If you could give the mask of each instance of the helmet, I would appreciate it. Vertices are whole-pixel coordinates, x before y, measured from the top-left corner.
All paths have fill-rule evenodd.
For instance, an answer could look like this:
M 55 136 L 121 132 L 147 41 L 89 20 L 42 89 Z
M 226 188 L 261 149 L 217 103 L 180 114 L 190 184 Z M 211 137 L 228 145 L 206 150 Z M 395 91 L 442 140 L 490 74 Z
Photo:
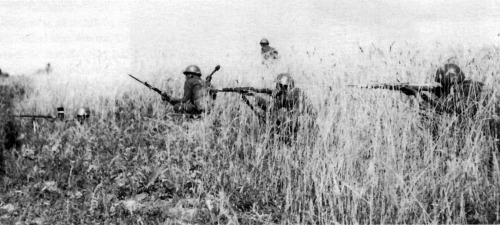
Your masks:
M 90 114 L 90 110 L 88 108 L 84 107 L 85 108 L 79 108 L 77 112 L 77 119 L 82 125 L 86 119 L 89 118 Z
M 295 86 L 295 82 L 292 77 L 289 73 L 280 73 L 276 79 L 276 88 L 281 89 L 285 88 L 286 89 L 290 90 L 291 89 Z
M 63 120 L 64 118 L 64 107 L 58 107 L 57 110 L 57 118 Z
M 187 67 L 183 73 L 183 74 L 187 75 L 188 74 L 194 74 L 200 76 L 201 76 L 201 71 L 199 67 L 195 65 L 191 65 Z
M 277 76 L 277 80 L 276 81 L 277 85 L 288 86 L 286 87 L 293 88 L 294 86 L 294 81 L 290 74 L 288 73 L 282 73 Z
M 88 108 L 84 107 L 83 108 L 79 108 L 77 112 L 77 116 L 88 117 L 90 116 L 90 110 Z
M 465 80 L 465 76 L 464 74 L 458 66 L 454 64 L 445 64 L 445 65 L 439 68 L 436 72 L 435 81 L 439 83 L 443 86 L 448 86 L 455 82 L 457 83 L 461 83 Z
M 265 38 L 263 38 L 260 42 L 260 44 L 264 44 L 268 45 L 269 43 L 269 41 Z

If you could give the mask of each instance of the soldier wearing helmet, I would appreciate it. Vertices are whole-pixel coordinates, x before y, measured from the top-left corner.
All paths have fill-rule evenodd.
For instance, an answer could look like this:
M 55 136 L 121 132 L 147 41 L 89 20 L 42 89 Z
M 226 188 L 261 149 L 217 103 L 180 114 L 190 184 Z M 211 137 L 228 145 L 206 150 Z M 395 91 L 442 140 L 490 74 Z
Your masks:
M 305 113 L 313 115 L 311 108 L 307 103 L 304 96 L 299 88 L 295 87 L 295 82 L 289 73 L 282 73 L 277 76 L 276 82 L 276 86 L 271 95 L 271 100 L 267 101 L 261 97 L 258 96 L 255 98 L 257 106 L 267 113 L 269 117 L 267 117 L 273 121 L 273 128 L 272 133 L 276 133 L 284 141 L 288 143 L 297 136 L 299 125 L 298 117 L 302 114 Z
M 184 94 L 182 98 L 176 98 L 170 99 L 167 95 L 163 95 L 162 98 L 165 101 L 171 103 L 174 107 L 174 111 L 178 113 L 199 114 L 208 110 L 208 102 L 209 96 L 208 85 L 201 78 L 202 75 L 199 67 L 195 65 L 190 65 L 182 72 L 185 76 L 186 80 L 184 84 Z
M 445 64 L 445 65 L 437 69 L 434 80 L 442 86 L 429 91 L 436 97 L 430 96 L 425 93 L 420 94 L 423 100 L 431 105 L 437 112 L 454 113 L 462 116 L 471 117 L 475 115 L 481 95 L 484 84 L 480 82 L 465 79 L 465 75 L 457 65 L 453 64 Z M 403 93 L 409 96 L 417 96 L 418 92 L 411 88 L 406 87 L 401 89 Z
M 270 46 L 269 45 L 269 41 L 265 38 L 264 38 L 260 41 L 261 49 L 261 54 L 263 58 L 263 59 L 262 63 L 264 64 L 269 61 L 273 61 L 278 59 L 279 58 L 278 53 L 278 51 L 274 48 Z
M 76 117 L 78 122 L 83 125 L 89 118 L 90 116 L 90 112 L 89 108 L 83 107 L 78 109 Z
M 465 79 L 465 75 L 457 65 L 453 64 L 447 64 L 437 69 L 434 80 L 442 86 L 430 91 L 431 95 L 425 93 L 419 94 L 417 91 L 410 88 L 402 88 L 401 90 L 405 95 L 414 96 L 420 95 L 423 100 L 437 113 L 444 113 L 456 115 L 458 119 L 454 125 L 456 131 L 464 131 L 463 126 L 467 126 L 468 121 L 474 120 L 480 108 L 486 106 L 486 103 L 490 103 L 491 92 L 485 93 L 483 89 L 484 84 L 480 82 Z M 492 135 L 494 139 L 500 138 L 500 122 L 496 119 L 487 119 L 489 124 L 484 133 Z M 500 141 L 496 145 L 496 150 L 492 149 L 490 153 L 488 174 L 492 174 L 495 156 L 500 148 Z M 499 109 L 497 104 L 494 109 L 495 111 L 493 117 L 498 116 Z M 437 135 L 437 127 L 434 127 L 434 134 Z M 456 154 L 460 154 L 460 150 Z

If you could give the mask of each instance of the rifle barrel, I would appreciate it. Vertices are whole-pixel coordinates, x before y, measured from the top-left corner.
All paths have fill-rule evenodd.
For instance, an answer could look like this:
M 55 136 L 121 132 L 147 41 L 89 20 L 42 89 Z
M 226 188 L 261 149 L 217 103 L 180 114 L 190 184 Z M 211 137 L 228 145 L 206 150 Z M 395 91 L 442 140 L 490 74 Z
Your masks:
M 16 115 L 16 117 L 25 118 L 53 118 L 55 117 L 44 115 Z
M 130 74 L 128 74 L 128 75 L 137 81 L 144 84 L 144 82 L 142 81 Z
M 361 85 L 349 84 L 346 86 L 350 87 L 354 87 L 370 89 L 382 89 L 395 90 L 399 90 L 404 87 L 410 88 L 414 89 L 418 91 L 431 91 L 440 86 L 432 84 L 395 84 L 379 83 L 381 84 Z

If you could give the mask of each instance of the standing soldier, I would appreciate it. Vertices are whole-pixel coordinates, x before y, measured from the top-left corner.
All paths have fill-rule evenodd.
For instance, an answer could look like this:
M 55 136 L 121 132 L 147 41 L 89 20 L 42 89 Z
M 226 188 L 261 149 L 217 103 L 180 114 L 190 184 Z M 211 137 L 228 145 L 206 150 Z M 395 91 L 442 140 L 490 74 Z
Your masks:
M 202 75 L 199 67 L 195 65 L 189 65 L 183 73 L 185 76 L 186 80 L 184 84 L 184 94 L 182 98 L 171 98 L 167 95 L 162 95 L 162 100 L 168 102 L 174 106 L 174 111 L 178 113 L 185 113 L 194 115 L 209 111 L 209 99 L 210 97 L 208 84 L 200 78 Z
M 260 41 L 261 49 L 261 54 L 263 58 L 262 64 L 266 64 L 266 62 L 271 62 L 278 59 L 279 58 L 278 53 L 278 51 L 274 48 L 270 46 L 269 45 L 269 41 L 265 38 L 264 38 Z
M 424 93 L 420 94 L 415 90 L 407 87 L 401 88 L 401 91 L 408 96 L 415 96 L 420 95 L 423 100 L 438 113 L 444 113 L 456 115 L 458 118 L 458 126 L 464 125 L 468 121 L 474 118 L 478 112 L 480 107 L 484 106 L 487 101 L 488 96 L 482 96 L 484 83 L 470 80 L 465 80 L 465 75 L 457 65 L 453 64 L 445 64 L 444 66 L 439 68 L 436 73 L 435 81 L 441 84 L 441 87 L 437 87 L 430 91 L 434 96 L 430 96 Z M 499 121 L 490 120 L 488 125 L 489 127 L 489 133 L 496 139 L 500 138 Z M 493 172 L 494 159 L 493 154 L 499 150 L 499 142 L 496 145 L 496 150 L 491 150 L 491 155 L 489 161 L 489 173 Z M 497 108 L 496 108 L 495 114 L 499 113 Z

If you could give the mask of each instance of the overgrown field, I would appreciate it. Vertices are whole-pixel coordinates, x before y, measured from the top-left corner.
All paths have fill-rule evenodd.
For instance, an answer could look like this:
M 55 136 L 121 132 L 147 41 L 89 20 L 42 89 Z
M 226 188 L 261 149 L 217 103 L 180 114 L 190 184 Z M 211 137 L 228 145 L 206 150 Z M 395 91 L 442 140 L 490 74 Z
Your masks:
M 437 67 L 446 62 L 456 62 L 470 78 L 485 82 L 489 92 L 497 94 L 500 70 L 500 49 L 496 47 L 467 49 L 459 48 L 438 48 L 430 50 L 418 50 L 408 45 L 379 47 L 374 46 L 362 47 L 357 55 L 341 58 L 334 54 L 319 54 L 314 51 L 282 55 L 282 62 L 274 68 L 264 68 L 259 61 L 243 55 L 234 65 L 221 64 L 223 68 L 211 82 L 216 86 L 245 86 L 272 87 L 272 78 L 279 72 L 290 71 L 318 113 L 317 118 L 301 117 L 303 124 L 312 119 L 314 126 L 300 126 L 296 140 L 288 145 L 270 137 L 270 125 L 259 125 L 257 118 L 236 94 L 219 94 L 214 111 L 202 119 L 194 120 L 169 115 L 173 107 L 164 105 L 158 96 L 133 81 L 121 81 L 116 89 L 90 88 L 84 80 L 80 89 L 47 76 L 32 78 L 13 78 L 25 88 L 23 95 L 14 99 L 13 112 L 47 114 L 63 104 L 67 111 L 65 123 L 37 120 L 35 129 L 31 120 L 15 119 L 20 145 L 4 151 L 6 173 L 0 188 L 0 223 L 9 224 L 229 224 L 245 224 L 422 223 L 500 223 L 500 174 L 497 157 L 492 174 L 487 172 L 490 152 L 495 146 L 495 136 L 489 135 L 488 122 L 496 118 L 493 112 L 497 102 L 495 97 L 473 118 L 459 124 L 456 116 L 419 112 L 419 101 L 391 91 L 348 88 L 347 83 L 394 82 L 430 83 Z M 183 80 L 178 70 L 158 68 L 156 73 L 141 74 L 148 81 L 156 80 L 159 87 L 180 92 Z M 93 115 L 87 124 L 79 125 L 72 120 L 69 114 L 81 106 L 90 106 Z

